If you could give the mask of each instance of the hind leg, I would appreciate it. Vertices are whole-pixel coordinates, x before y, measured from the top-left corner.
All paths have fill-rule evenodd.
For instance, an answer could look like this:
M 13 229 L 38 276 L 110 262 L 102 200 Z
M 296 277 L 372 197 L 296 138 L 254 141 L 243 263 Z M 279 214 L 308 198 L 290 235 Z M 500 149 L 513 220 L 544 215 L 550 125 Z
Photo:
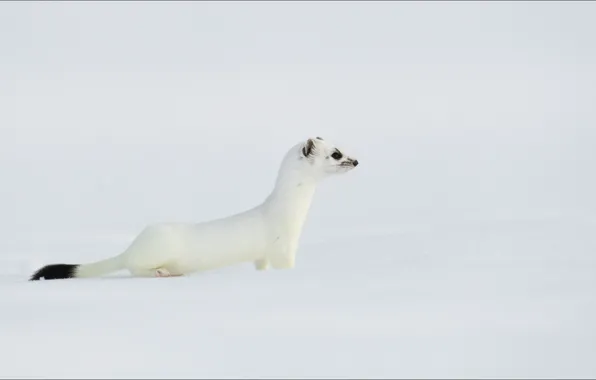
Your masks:
M 155 277 L 174 277 L 183 276 L 180 274 L 174 274 L 169 271 L 165 268 L 158 268 L 154 270 Z
M 138 277 L 158 278 L 159 277 L 173 277 L 182 276 L 181 274 L 171 273 L 168 269 L 161 267 L 162 268 L 148 269 L 131 269 L 130 271 L 133 276 Z

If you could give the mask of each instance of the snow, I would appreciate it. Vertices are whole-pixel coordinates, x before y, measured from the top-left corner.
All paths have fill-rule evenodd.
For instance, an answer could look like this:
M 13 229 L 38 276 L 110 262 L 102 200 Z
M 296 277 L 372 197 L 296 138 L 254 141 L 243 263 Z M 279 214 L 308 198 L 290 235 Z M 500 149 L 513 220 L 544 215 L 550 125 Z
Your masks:
M 0 2 L 0 377 L 15 378 L 592 378 L 596 377 L 596 152 L 595 2 Z M 160 222 L 199 222 L 251 208 L 271 191 L 281 155 L 297 140 L 319 135 L 359 159 L 358 169 L 327 181 L 317 190 L 293 270 L 257 272 L 248 264 L 182 278 L 132 279 L 121 273 L 101 279 L 27 282 L 28 275 L 44 264 L 89 262 L 120 253 L 146 224 Z
M 325 242 L 303 243 L 295 270 L 258 272 L 244 265 L 182 278 L 158 279 L 129 279 L 124 273 L 110 278 L 69 281 L 25 282 L 25 277 L 14 274 L 1 276 L 2 322 L 0 332 L 3 342 L 2 377 L 88 378 L 92 377 L 205 378 L 209 377 L 298 378 L 325 377 L 367 378 L 388 377 L 433 378 L 559 377 L 588 378 L 596 375 L 596 300 L 593 293 L 596 288 L 593 225 L 546 222 L 495 224 L 472 228 L 449 228 L 367 237 L 339 237 Z

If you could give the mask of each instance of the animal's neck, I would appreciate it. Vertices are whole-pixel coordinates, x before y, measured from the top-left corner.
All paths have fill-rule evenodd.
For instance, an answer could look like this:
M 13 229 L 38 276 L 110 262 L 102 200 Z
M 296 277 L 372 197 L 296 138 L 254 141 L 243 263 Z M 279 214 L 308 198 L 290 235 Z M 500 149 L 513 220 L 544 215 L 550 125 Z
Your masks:
M 276 182 L 275 187 L 265 202 L 265 207 L 269 215 L 274 219 L 276 223 L 288 233 L 297 237 L 300 233 L 307 216 L 316 188 L 317 182 L 315 178 L 311 177 L 296 169 L 290 168 L 281 169 Z

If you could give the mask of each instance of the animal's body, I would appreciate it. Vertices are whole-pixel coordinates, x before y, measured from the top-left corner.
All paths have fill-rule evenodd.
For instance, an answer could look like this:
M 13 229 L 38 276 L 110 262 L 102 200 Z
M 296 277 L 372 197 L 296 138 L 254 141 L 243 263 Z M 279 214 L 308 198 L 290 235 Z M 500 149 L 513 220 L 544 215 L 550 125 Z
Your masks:
M 294 267 L 297 248 L 303 225 L 306 219 L 316 187 L 321 180 L 331 175 L 348 171 L 358 165 L 358 161 L 345 155 L 332 145 L 320 138 L 311 138 L 292 147 L 283 158 L 273 192 L 261 204 L 249 210 L 224 218 L 192 224 L 172 223 L 155 224 L 147 227 L 138 235 L 124 252 L 112 258 L 89 264 L 54 264 L 43 267 L 31 276 L 30 280 L 97 277 L 116 271 L 126 269 L 135 277 L 162 277 L 179 276 L 245 262 L 253 262 L 257 270 L 264 270 L 268 268 L 283 269 Z

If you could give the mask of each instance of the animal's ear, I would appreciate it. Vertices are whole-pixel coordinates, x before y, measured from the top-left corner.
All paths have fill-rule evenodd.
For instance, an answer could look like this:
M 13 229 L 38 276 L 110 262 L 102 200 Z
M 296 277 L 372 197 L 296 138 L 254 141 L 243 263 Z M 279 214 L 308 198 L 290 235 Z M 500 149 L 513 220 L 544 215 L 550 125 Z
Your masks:
M 314 140 L 309 138 L 303 147 L 302 150 L 303 155 L 306 157 L 310 156 L 313 150 L 315 144 Z

